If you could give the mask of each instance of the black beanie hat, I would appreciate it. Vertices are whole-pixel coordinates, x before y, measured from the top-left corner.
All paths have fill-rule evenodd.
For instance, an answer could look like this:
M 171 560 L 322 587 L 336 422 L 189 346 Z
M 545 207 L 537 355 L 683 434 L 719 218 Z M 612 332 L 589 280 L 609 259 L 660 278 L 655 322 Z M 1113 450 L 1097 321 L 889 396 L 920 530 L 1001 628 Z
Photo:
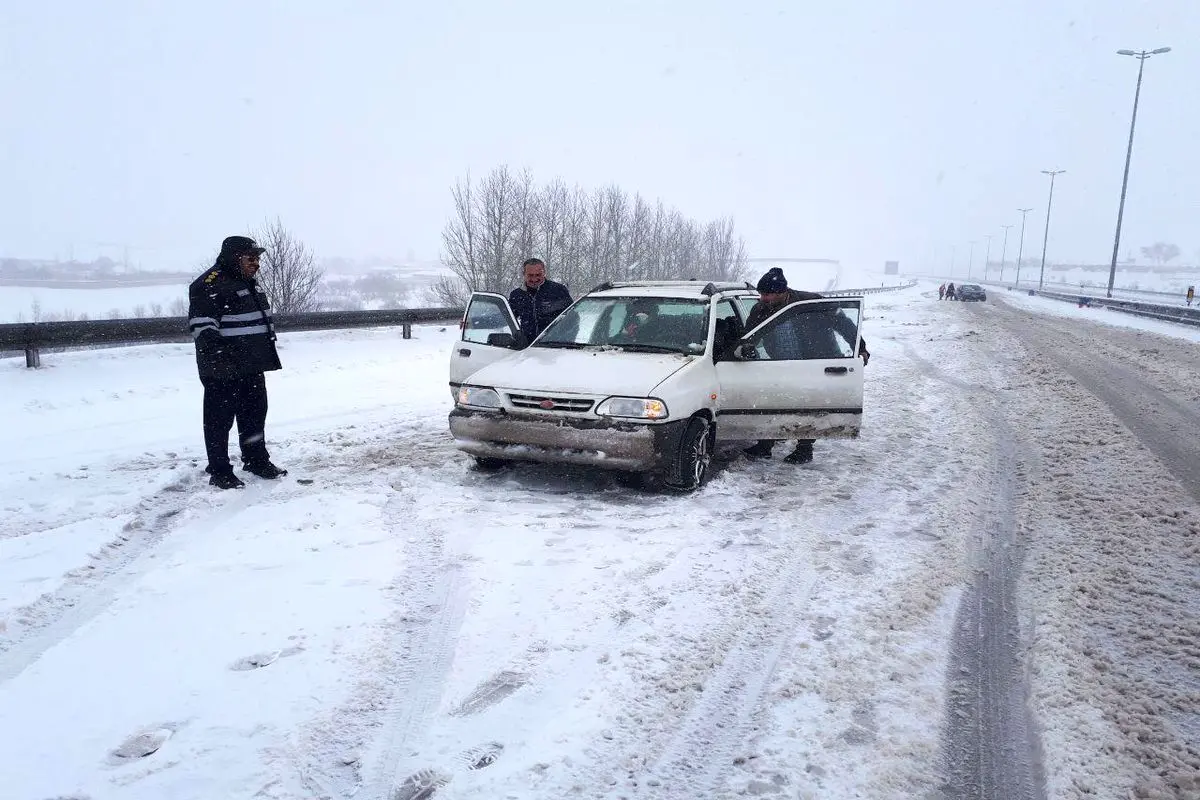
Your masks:
M 230 258 L 245 254 L 262 254 L 266 249 L 257 244 L 254 239 L 246 236 L 229 236 L 223 240 L 220 255 L 221 258 Z
M 783 273 L 782 268 L 776 267 L 771 269 L 761 277 L 756 286 L 757 291 L 761 293 L 773 294 L 780 293 L 787 291 L 788 287 L 787 281 Z

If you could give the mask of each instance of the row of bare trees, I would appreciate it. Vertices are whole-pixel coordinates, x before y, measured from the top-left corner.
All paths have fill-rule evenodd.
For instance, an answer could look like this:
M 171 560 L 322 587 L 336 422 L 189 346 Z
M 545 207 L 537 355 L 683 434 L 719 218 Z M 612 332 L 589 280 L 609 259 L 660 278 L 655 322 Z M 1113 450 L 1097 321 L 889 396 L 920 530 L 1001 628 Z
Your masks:
M 518 283 L 521 262 L 532 255 L 545 260 L 552 279 L 566 284 L 576 295 L 606 280 L 649 280 L 672 279 L 741 280 L 745 270 L 745 245 L 728 217 L 704 223 L 685 217 L 680 211 L 612 186 L 588 191 L 557 179 L 545 185 L 536 185 L 529 171 L 515 172 L 502 165 L 477 182 L 468 175 L 453 186 L 454 215 L 443 230 L 443 262 L 455 275 L 441 279 L 432 289 L 436 302 L 461 307 L 470 291 L 506 292 Z

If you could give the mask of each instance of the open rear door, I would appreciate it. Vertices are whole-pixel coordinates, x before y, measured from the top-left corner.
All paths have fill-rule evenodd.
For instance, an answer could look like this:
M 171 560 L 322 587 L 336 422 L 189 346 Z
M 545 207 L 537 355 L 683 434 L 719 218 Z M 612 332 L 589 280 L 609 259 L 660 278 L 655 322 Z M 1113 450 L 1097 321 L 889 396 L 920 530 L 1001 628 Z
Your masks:
M 498 293 L 474 292 L 471 297 L 460 325 L 461 336 L 452 349 L 449 370 L 449 385 L 453 397 L 459 387 L 470 375 L 488 365 L 513 354 L 524 343 L 514 316 L 506 298 Z
M 720 392 L 717 432 L 721 440 L 744 441 L 763 439 L 807 439 L 857 436 L 861 426 L 864 382 L 862 361 L 858 357 L 862 304 L 861 297 L 802 301 L 785 307 L 744 336 L 730 358 L 719 361 L 717 368 Z

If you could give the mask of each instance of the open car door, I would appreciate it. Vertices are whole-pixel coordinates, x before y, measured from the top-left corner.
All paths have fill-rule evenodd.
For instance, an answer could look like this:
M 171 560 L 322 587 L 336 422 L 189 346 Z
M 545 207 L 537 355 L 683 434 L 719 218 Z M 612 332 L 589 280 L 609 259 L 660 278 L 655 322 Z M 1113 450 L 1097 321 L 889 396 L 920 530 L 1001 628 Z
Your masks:
M 458 388 L 470 375 L 486 366 L 510 355 L 527 344 L 524 340 L 507 300 L 503 295 L 484 292 L 475 292 L 471 296 L 460 326 L 461 332 L 460 339 L 452 349 L 449 370 L 449 383 L 452 396 L 456 394 Z
M 717 434 L 722 441 L 747 441 L 763 439 L 810 439 L 832 437 L 857 437 L 861 426 L 864 386 L 862 361 L 857 357 L 861 336 L 862 298 L 833 298 L 798 302 L 786 306 L 747 334 L 716 363 L 720 392 Z

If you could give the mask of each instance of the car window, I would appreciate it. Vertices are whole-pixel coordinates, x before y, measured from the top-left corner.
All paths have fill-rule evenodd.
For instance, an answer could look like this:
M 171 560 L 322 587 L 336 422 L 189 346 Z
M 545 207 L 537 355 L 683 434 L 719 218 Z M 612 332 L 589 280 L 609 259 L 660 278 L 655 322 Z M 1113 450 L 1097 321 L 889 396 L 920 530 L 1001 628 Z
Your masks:
M 504 301 L 499 297 L 477 296 L 472 299 L 466 312 L 462 337 L 463 341 L 481 344 L 486 344 L 489 335 L 496 333 L 512 333 Z
M 747 343 L 754 347 L 760 360 L 801 360 L 851 358 L 855 356 L 854 349 L 861 311 L 857 301 L 832 301 L 821 303 L 808 303 L 792 306 L 763 326 Z
M 585 297 L 557 318 L 536 342 L 536 347 L 612 347 L 634 351 L 697 354 L 705 352 L 707 346 L 709 301 L 683 298 L 629 297 Z
M 737 298 L 737 302 L 741 309 L 743 319 L 748 318 L 751 311 L 759 299 L 755 296 L 742 296 Z

